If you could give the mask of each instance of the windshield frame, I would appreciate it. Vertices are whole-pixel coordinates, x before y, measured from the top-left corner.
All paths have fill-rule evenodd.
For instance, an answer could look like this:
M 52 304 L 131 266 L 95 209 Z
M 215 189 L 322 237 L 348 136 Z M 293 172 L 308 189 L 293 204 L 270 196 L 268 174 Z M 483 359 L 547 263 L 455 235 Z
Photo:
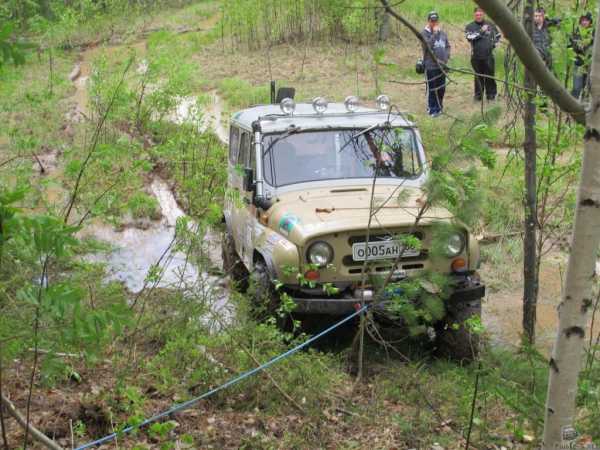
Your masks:
M 361 184 L 367 181 L 372 182 L 373 176 L 350 177 L 307 180 L 290 183 L 275 185 L 268 181 L 266 174 L 269 168 L 265 166 L 266 157 L 263 153 L 268 147 L 266 140 L 268 137 L 285 135 L 289 130 L 283 130 L 264 133 L 261 137 L 262 148 L 260 162 L 262 166 L 263 180 L 265 185 L 273 189 L 279 190 L 301 185 L 324 185 L 341 184 L 346 185 L 357 184 Z M 413 126 L 392 126 L 386 127 L 386 124 L 378 124 L 369 131 L 383 130 L 389 127 L 390 131 L 397 129 L 401 129 L 407 131 L 411 134 L 411 139 L 413 146 L 413 151 L 416 156 L 420 168 L 419 172 L 412 176 L 403 177 L 379 176 L 377 181 L 387 184 L 415 183 L 420 186 L 427 172 L 427 164 L 420 136 L 417 127 Z M 330 128 L 303 128 L 300 130 L 289 134 L 285 139 L 290 136 L 314 132 L 333 132 L 354 130 L 357 137 L 363 134 L 364 129 L 357 127 L 332 127 Z M 269 157 L 271 158 L 271 170 L 273 170 L 273 163 L 272 152 L 276 147 L 276 145 L 271 148 Z

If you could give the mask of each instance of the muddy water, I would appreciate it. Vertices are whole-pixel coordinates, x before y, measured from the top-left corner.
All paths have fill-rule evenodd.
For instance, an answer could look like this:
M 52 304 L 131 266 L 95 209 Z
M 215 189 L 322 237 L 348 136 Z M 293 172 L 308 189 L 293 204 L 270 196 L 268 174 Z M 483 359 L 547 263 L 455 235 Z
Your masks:
M 79 61 L 73 69 L 69 77 L 73 83 L 75 90 L 73 97 L 75 104 L 71 114 L 71 120 L 76 122 L 81 120 L 89 114 L 88 101 L 88 87 L 90 78 L 92 74 L 93 62 L 101 56 L 106 56 L 108 59 L 112 55 L 126 51 L 134 52 L 139 57 L 145 55 L 146 51 L 146 41 L 141 41 L 135 43 L 126 45 L 102 46 L 91 47 L 80 53 Z M 143 61 L 138 69 L 144 65 Z
M 201 271 L 189 261 L 188 255 L 174 248 L 175 228 L 178 218 L 186 216 L 177 203 L 167 183 L 159 178 L 155 178 L 149 187 L 158 200 L 163 218 L 161 221 L 150 222 L 148 228 L 144 229 L 129 227 L 121 231 L 115 230 L 112 226 L 98 223 L 87 226 L 80 234 L 82 238 L 91 237 L 110 244 L 112 248 L 106 253 L 88 255 L 89 260 L 106 263 L 107 269 L 107 281 L 121 281 L 131 293 L 137 293 L 154 284 L 146 279 L 152 267 L 156 265 L 160 267 L 161 275 L 157 287 L 180 289 L 196 297 L 200 297 L 214 310 L 218 310 L 221 317 L 231 317 L 233 309 L 222 277 L 210 275 L 207 270 Z M 221 267 L 218 239 L 214 233 L 208 232 L 205 237 L 202 251 L 208 258 L 210 266 Z M 189 223 L 190 228 L 196 230 L 195 224 Z
M 561 296 L 567 263 L 567 254 L 552 254 L 545 258 L 540 270 L 540 284 L 537 311 L 536 336 L 536 346 L 546 355 L 550 355 L 557 334 L 558 324 L 558 313 L 557 308 L 561 300 Z M 520 344 L 522 329 L 522 283 L 517 283 L 516 287 L 496 292 L 490 292 L 486 295 L 482 319 L 491 336 L 493 344 L 516 349 Z M 591 316 L 589 314 L 586 335 L 587 337 L 591 331 Z M 600 274 L 600 261 L 596 266 L 596 271 Z M 596 325 L 594 334 L 598 334 L 598 325 Z
M 175 228 L 177 219 L 185 215 L 177 203 L 167 183 L 156 177 L 148 188 L 158 201 L 163 219 L 159 221 L 146 223 L 144 229 L 128 227 L 121 231 L 115 230 L 112 226 L 99 223 L 88 225 L 81 233 L 81 237 L 91 237 L 111 244 L 115 248 L 106 254 L 89 256 L 94 260 L 106 262 L 108 270 L 108 279 L 123 282 L 130 292 L 136 293 L 141 291 L 147 283 L 146 278 L 150 269 L 156 264 L 160 263 L 163 273 L 158 286 L 180 288 L 198 288 L 215 290 L 217 297 L 215 302 L 218 307 L 227 307 L 229 303 L 220 279 L 197 269 L 182 252 L 170 250 L 174 244 Z M 146 47 L 144 41 L 128 46 L 95 47 L 82 52 L 80 60 L 71 73 L 70 78 L 75 88 L 73 99 L 75 103 L 70 119 L 74 122 L 83 121 L 88 115 L 88 88 L 94 60 L 104 54 L 109 55 L 127 50 L 135 51 L 138 56 L 145 54 Z M 211 94 L 212 103 L 201 113 L 196 96 L 192 96 L 179 98 L 175 110 L 167 117 L 176 124 L 197 123 L 200 132 L 212 127 L 221 140 L 226 140 L 227 134 L 221 122 L 222 104 L 215 92 Z M 221 267 L 219 238 L 209 231 L 204 249 L 212 266 Z M 143 73 L 148 67 L 148 62 L 143 59 L 137 69 L 137 73 Z M 191 222 L 189 227 L 196 227 Z

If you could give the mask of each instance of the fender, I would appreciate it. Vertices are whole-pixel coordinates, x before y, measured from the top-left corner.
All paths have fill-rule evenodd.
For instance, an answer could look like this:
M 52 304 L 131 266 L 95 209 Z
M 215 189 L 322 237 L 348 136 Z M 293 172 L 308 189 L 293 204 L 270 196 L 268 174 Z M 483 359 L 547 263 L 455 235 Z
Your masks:
M 257 239 L 254 251 L 254 262 L 258 257 L 262 258 L 265 262 L 272 278 L 277 279 L 284 283 L 288 284 L 297 282 L 293 274 L 285 275 L 284 267 L 293 267 L 300 268 L 300 263 L 299 254 L 297 246 L 276 232 L 265 227 L 261 236 Z M 273 262 L 277 260 L 277 265 Z

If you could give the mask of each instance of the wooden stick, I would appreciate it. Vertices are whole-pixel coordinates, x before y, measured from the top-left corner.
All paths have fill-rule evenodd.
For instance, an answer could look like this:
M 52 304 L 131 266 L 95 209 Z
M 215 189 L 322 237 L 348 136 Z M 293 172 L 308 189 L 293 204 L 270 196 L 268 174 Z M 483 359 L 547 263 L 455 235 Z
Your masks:
M 32 425 L 28 425 L 26 420 L 9 399 L 2 395 L 0 399 L 0 403 L 5 407 L 8 412 L 17 422 L 22 428 L 26 430 L 28 429 L 33 439 L 45 446 L 47 448 L 53 450 L 64 450 L 56 442 L 49 438 Z

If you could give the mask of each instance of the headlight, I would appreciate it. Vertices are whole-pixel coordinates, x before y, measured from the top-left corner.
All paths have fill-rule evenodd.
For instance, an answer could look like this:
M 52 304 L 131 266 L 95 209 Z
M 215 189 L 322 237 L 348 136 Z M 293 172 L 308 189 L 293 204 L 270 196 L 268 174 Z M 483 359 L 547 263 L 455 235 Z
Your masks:
M 446 247 L 446 252 L 448 257 L 454 257 L 460 254 L 464 250 L 465 244 L 465 238 L 464 234 L 459 232 L 455 232 L 450 235 Z
M 287 115 L 291 115 L 294 112 L 295 108 L 295 103 L 293 99 L 289 98 L 285 98 L 280 102 L 280 107 L 283 113 Z
M 315 97 L 312 102 L 313 109 L 314 109 L 316 113 L 321 114 L 322 114 L 326 111 L 328 107 L 328 103 L 326 99 L 323 97 Z
M 390 109 L 391 102 L 390 98 L 386 95 L 382 94 L 377 97 L 376 102 L 377 108 L 384 111 Z
M 332 261 L 333 257 L 333 250 L 330 245 L 322 241 L 320 241 L 312 244 L 309 248 L 307 254 L 309 262 L 316 265 L 320 267 L 324 267 Z
M 358 108 L 360 104 L 359 98 L 355 96 L 347 96 L 344 102 L 345 107 L 348 112 L 355 112 Z

